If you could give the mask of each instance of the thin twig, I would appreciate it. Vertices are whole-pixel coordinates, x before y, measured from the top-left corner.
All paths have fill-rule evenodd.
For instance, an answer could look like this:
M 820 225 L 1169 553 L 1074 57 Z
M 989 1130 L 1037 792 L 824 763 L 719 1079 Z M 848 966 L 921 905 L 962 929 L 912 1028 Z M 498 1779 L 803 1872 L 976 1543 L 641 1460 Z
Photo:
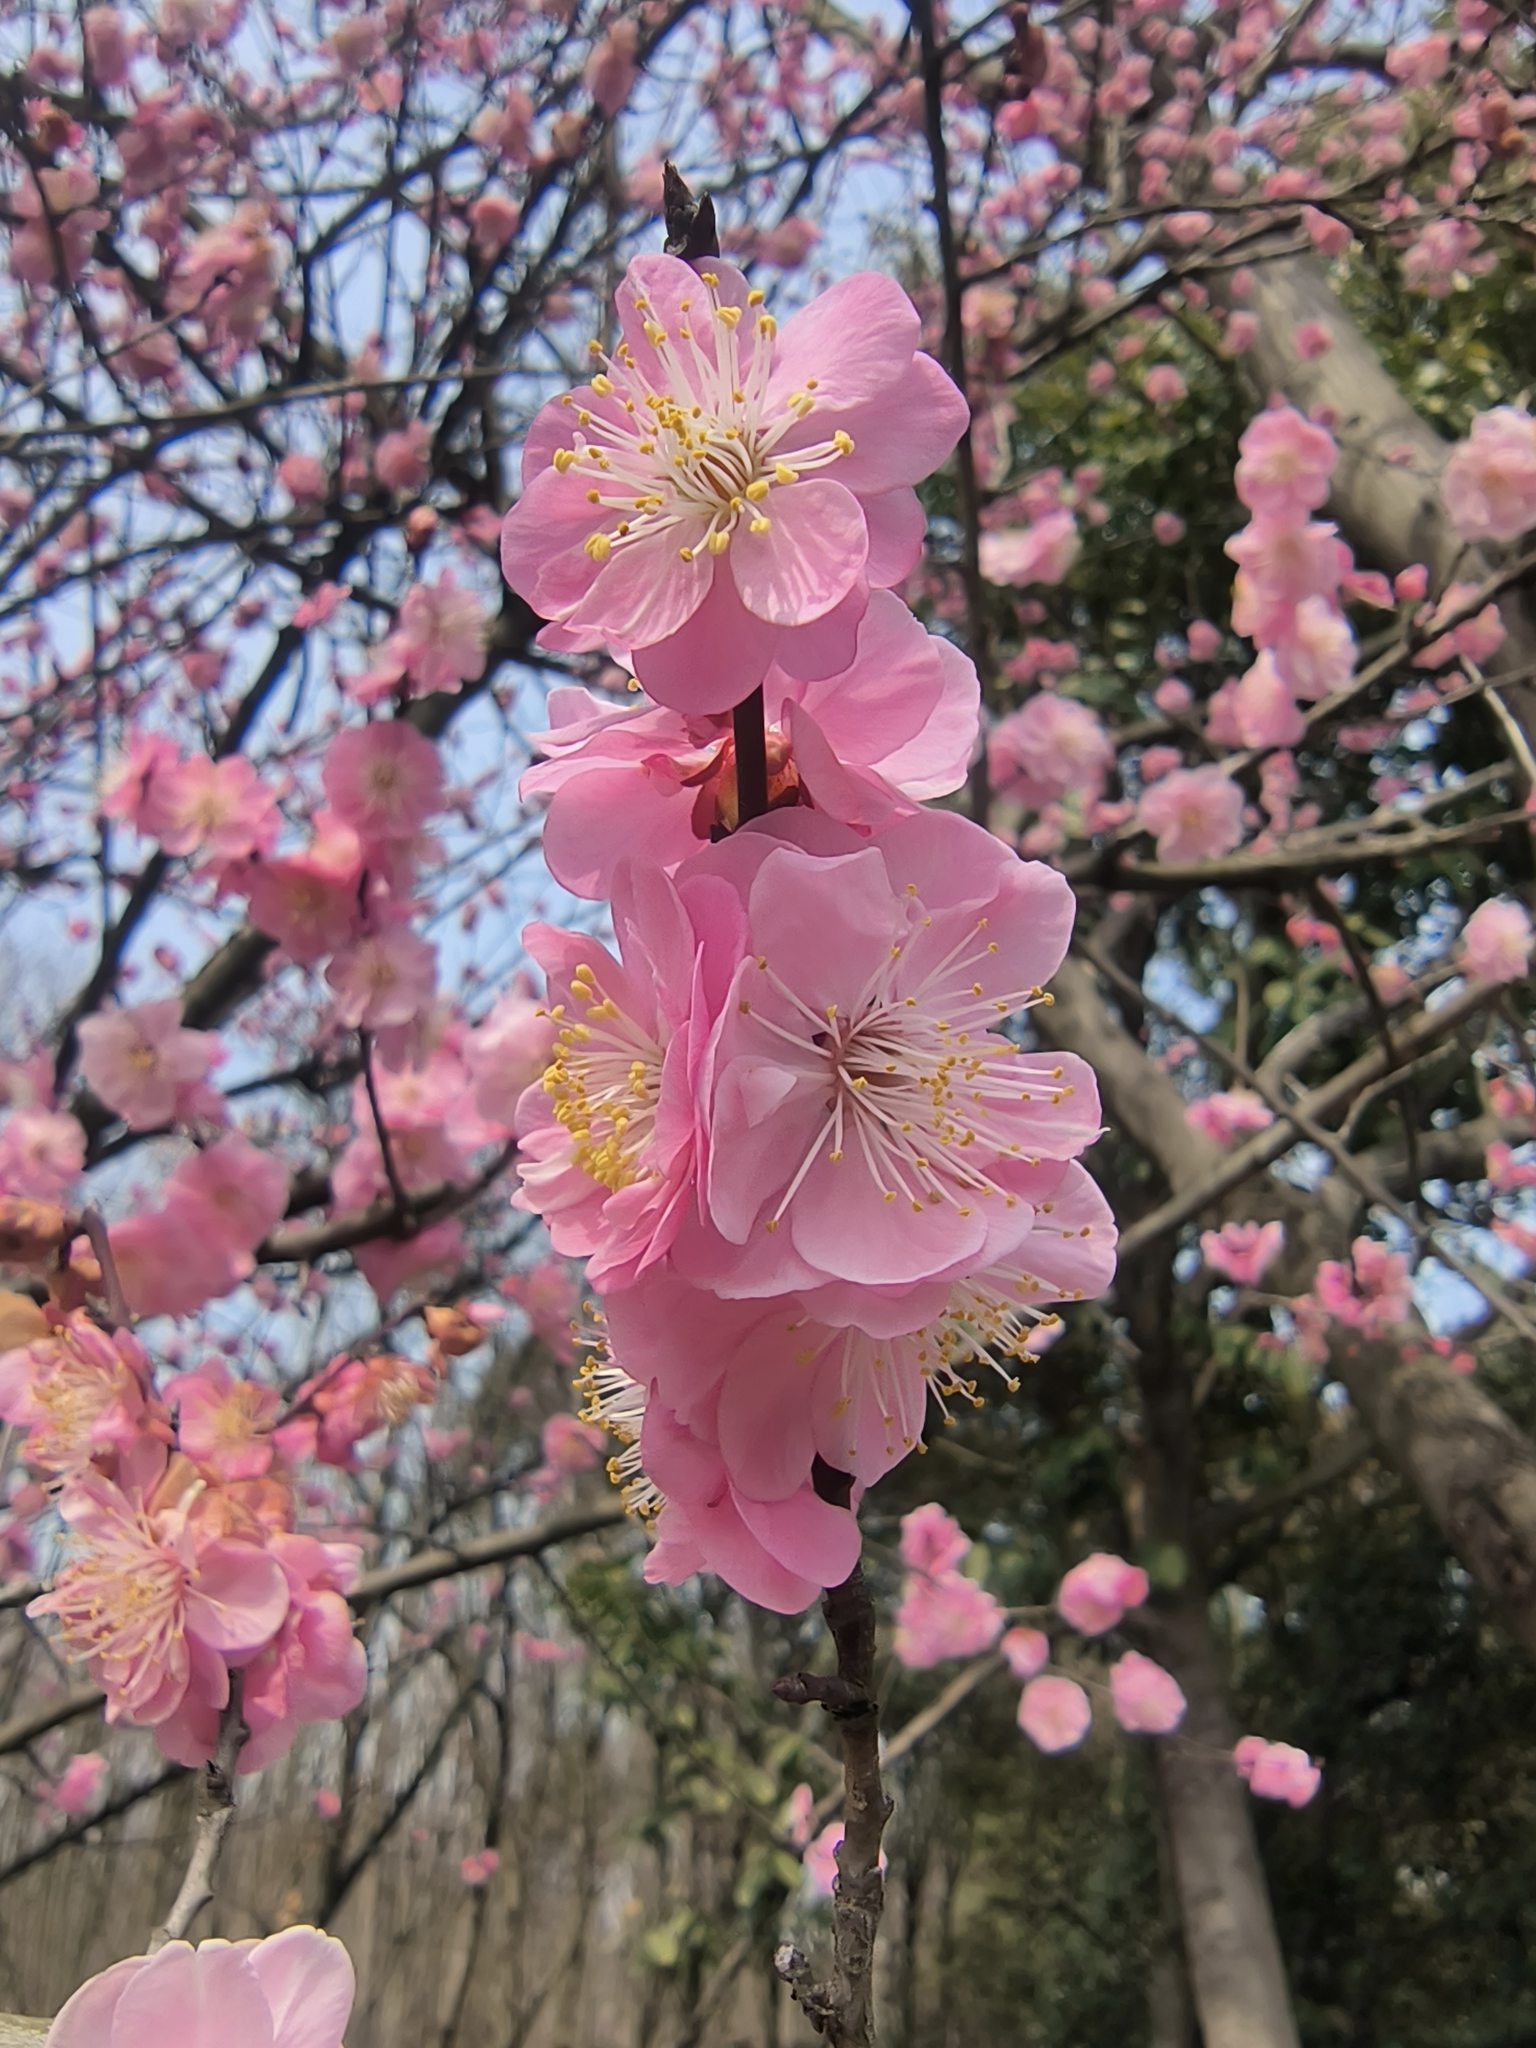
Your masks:
M 114 1327 L 129 1327 L 133 1319 L 124 1295 L 105 1221 L 93 1207 L 81 1213 L 80 1222 L 100 1266 L 108 1315 Z
M 149 1951 L 152 1955 L 171 1941 L 183 1939 L 200 1910 L 214 1897 L 214 1879 L 223 1847 L 235 1816 L 234 1777 L 238 1753 L 249 1733 L 242 1716 L 243 1672 L 230 1672 L 228 1700 L 220 1715 L 215 1751 L 205 1766 L 192 1849 L 180 1889 L 167 1917 L 151 1938 Z

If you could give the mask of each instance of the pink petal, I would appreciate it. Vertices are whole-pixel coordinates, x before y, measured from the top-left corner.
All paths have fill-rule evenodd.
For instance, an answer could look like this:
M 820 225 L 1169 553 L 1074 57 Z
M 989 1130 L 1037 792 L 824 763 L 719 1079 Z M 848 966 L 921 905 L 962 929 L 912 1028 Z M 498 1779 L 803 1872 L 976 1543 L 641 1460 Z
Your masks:
M 947 374 L 931 357 L 918 352 L 893 384 L 834 422 L 851 435 L 855 450 L 834 465 L 831 473 L 848 488 L 863 494 L 877 494 L 922 480 L 943 463 L 969 425 L 969 407 Z M 785 438 L 786 451 L 817 437 L 807 430 L 830 431 L 819 406 Z
M 920 337 L 920 317 L 908 296 L 892 277 L 868 270 L 841 279 L 794 314 L 778 333 L 765 414 L 778 418 L 790 394 L 810 388 L 816 401 L 802 423 L 801 443 L 821 439 L 841 423 L 845 410 L 886 396 L 909 369 Z
M 584 626 L 602 632 L 611 647 L 631 648 L 666 638 L 679 630 L 703 602 L 715 573 L 713 558 L 701 549 L 704 522 L 701 516 L 696 532 L 683 526 L 635 537 L 614 549 L 577 605 L 568 611 L 566 623 L 578 629 Z M 681 546 L 699 547 L 688 562 L 680 558 Z
M 926 514 L 914 490 L 905 486 L 872 495 L 860 494 L 868 535 L 868 556 L 864 575 L 873 588 L 889 590 L 902 581 L 916 566 L 922 555 L 926 533 Z M 849 487 L 846 477 L 838 473 L 836 480 Z
M 1092 1719 L 1091 1702 L 1082 1687 L 1064 1677 L 1048 1676 L 1033 1679 L 1023 1690 L 1018 1711 L 1018 1725 L 1034 1744 L 1046 1754 L 1056 1754 L 1077 1747 L 1088 1733 Z
M 355 1977 L 349 1954 L 341 1942 L 310 1927 L 294 1926 L 258 1943 L 250 1955 L 250 1965 L 266 1995 L 274 2023 L 274 2048 L 340 2048 L 355 1995 Z
M 47 2036 L 47 2048 L 108 2048 L 114 2043 L 113 2018 L 123 1994 L 134 1977 L 154 1960 L 146 1956 L 135 1956 L 119 1962 L 86 1981 L 67 2001 L 52 2023 Z
M 791 1499 L 762 1503 L 735 1497 L 743 1523 L 783 1569 L 824 1586 L 838 1584 L 849 1575 L 860 1557 L 861 1538 L 855 1514 L 820 1499 L 808 1484 Z
M 289 1605 L 288 1583 L 275 1559 L 263 1550 L 245 1542 L 217 1540 L 203 1548 L 186 1594 L 188 1631 L 208 1648 L 226 1655 L 246 1654 L 265 1644 L 281 1625 Z
M 659 702 L 690 717 L 728 710 L 751 692 L 768 668 L 781 635 L 774 626 L 744 607 L 733 575 L 716 574 L 698 608 L 666 638 L 652 638 L 631 650 L 635 672 L 646 691 Z
M 852 590 L 862 575 L 869 545 L 862 507 L 852 493 L 829 477 L 812 476 L 802 481 L 773 490 L 762 506 L 769 530 L 756 534 L 745 521 L 737 524 L 727 558 L 743 605 L 760 618 L 780 626 L 797 626 L 823 617 Z
M 274 2048 L 272 2019 L 266 1998 L 244 1955 L 233 1946 L 210 1940 L 195 1950 L 180 1941 L 164 1946 L 130 1982 L 117 2005 L 109 2048 L 178 2048 L 216 2041 L 220 2048 Z

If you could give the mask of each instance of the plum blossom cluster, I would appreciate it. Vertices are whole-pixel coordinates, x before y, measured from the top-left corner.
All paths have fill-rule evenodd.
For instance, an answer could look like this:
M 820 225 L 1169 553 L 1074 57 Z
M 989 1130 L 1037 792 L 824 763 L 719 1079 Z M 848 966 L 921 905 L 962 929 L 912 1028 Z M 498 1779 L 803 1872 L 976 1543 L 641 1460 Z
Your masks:
M 1114 1231 L 1107 1205 L 1077 1159 L 1100 1129 L 1094 1076 L 1079 1058 L 1031 1050 L 1017 1020 L 1043 1000 L 1072 930 L 1071 889 L 960 816 L 922 805 L 961 786 L 977 739 L 978 683 L 969 661 L 918 623 L 892 591 L 921 552 L 924 519 L 912 486 L 949 452 L 967 419 L 963 399 L 919 345 L 919 315 L 891 280 L 868 273 L 833 287 L 778 328 L 760 293 L 723 261 L 639 257 L 617 292 L 619 341 L 585 385 L 546 406 L 528 435 L 523 496 L 506 520 L 501 557 L 510 582 L 549 619 L 545 644 L 624 658 L 652 699 L 621 709 L 563 690 L 525 790 L 547 798 L 551 870 L 575 893 L 611 899 L 616 947 L 537 923 L 523 937 L 546 979 L 551 1055 L 518 1107 L 520 1197 L 604 1297 L 604 1334 L 586 1373 L 586 1417 L 620 1438 L 613 1473 L 656 1531 L 647 1576 L 674 1582 L 706 1566 L 757 1603 L 793 1612 L 854 1568 L 860 1495 L 921 1443 L 929 1405 L 974 1400 L 983 1368 L 1002 1375 L 1055 1334 L 1055 1303 L 1096 1295 L 1112 1275 Z
M 980 1656 L 995 1646 L 1009 1673 L 1023 1684 L 1016 1717 L 1021 1730 L 1042 1753 L 1056 1755 L 1081 1746 L 1094 1724 L 1093 1692 L 1106 1692 L 1114 1721 L 1125 1733 L 1170 1736 L 1181 1728 L 1188 1704 L 1174 1675 L 1134 1647 L 1122 1649 L 1102 1679 L 1086 1679 L 1084 1655 L 1072 1656 L 1071 1671 L 1053 1666 L 1054 1638 L 1071 1632 L 1089 1642 L 1108 1635 L 1149 1598 L 1147 1572 L 1110 1552 L 1094 1552 L 1066 1571 L 1054 1595 L 1054 1629 L 1008 1623 L 1008 1612 L 965 1567 L 975 1549 L 953 1518 L 937 1503 L 926 1503 L 903 1516 L 900 1552 L 904 1569 L 894 1648 L 907 1669 L 926 1670 L 950 1658 Z M 1300 1806 L 1312 1799 L 1322 1774 L 1303 1751 L 1245 1735 L 1233 1751 L 1234 1766 L 1256 1795 Z M 818 1886 L 820 1839 L 805 1849 L 813 1890 Z
M 397 1424 L 437 1394 L 438 1373 L 399 1354 L 341 1355 L 283 1402 L 276 1387 L 235 1375 L 218 1355 L 182 1372 L 157 1376 L 150 1354 L 129 1329 L 103 1330 L 86 1310 L 7 1298 L 6 1350 L 0 1352 L 0 1418 L 16 1430 L 39 1506 L 46 1486 L 64 1526 L 62 1556 L 49 1589 L 28 1612 L 53 1620 L 63 1655 L 82 1664 L 105 1694 L 107 1720 L 151 1728 L 164 1755 L 192 1765 L 212 1755 L 237 1672 L 245 1737 L 237 1766 L 248 1773 L 284 1754 L 302 1724 L 338 1718 L 360 1703 L 368 1669 L 346 1599 L 361 1561 L 357 1544 L 324 1540 L 298 1527 L 306 1459 L 342 1467 L 355 1461 L 357 1443 Z M 51 1796 L 62 1811 L 79 1811 L 94 1795 L 99 1759 L 77 1758 Z M 433 1354 L 440 1357 L 482 1341 L 472 1323 L 465 1331 L 437 1330 Z

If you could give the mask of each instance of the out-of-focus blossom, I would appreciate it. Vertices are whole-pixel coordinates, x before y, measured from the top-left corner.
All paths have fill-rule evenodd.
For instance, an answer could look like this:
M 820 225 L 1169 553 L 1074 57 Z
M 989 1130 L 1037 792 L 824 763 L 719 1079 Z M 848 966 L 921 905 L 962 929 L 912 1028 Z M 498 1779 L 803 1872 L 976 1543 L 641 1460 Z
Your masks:
M 1200 1239 L 1201 1253 L 1207 1265 L 1236 1285 L 1259 1286 L 1268 1268 L 1284 1247 L 1285 1227 L 1282 1221 L 1274 1220 L 1262 1224 L 1255 1222 L 1227 1222 L 1217 1231 L 1204 1231 Z
M 1171 1674 L 1153 1660 L 1133 1650 L 1122 1655 L 1110 1669 L 1110 1688 L 1114 1714 L 1121 1727 L 1129 1732 L 1165 1735 L 1178 1728 L 1188 1705 L 1181 1688 Z
M 1158 860 L 1165 864 L 1195 862 L 1215 858 L 1235 848 L 1242 839 L 1244 798 L 1240 787 L 1215 764 L 1207 764 L 1197 768 L 1174 771 L 1142 794 L 1135 811 L 1138 824 L 1156 838 Z
M 1480 904 L 1470 917 L 1461 935 L 1460 954 L 1466 969 L 1480 979 L 1506 984 L 1521 979 L 1529 972 L 1530 956 L 1535 935 L 1525 906 L 1511 899 L 1495 898 Z
M 1536 524 L 1536 422 L 1525 410 L 1502 405 L 1473 419 L 1470 435 L 1454 448 L 1441 478 L 1441 496 L 1457 533 L 1466 541 L 1514 541 Z
M 1126 1611 L 1145 1602 L 1150 1587 L 1146 1572 L 1114 1554 L 1097 1551 L 1066 1572 L 1054 1598 L 1057 1609 L 1070 1626 L 1089 1636 L 1101 1634 L 1116 1626 Z
M 1085 1738 L 1092 1724 L 1092 1707 L 1087 1693 L 1076 1682 L 1061 1676 L 1043 1676 L 1032 1679 L 1024 1688 L 1018 1707 L 1018 1724 L 1026 1736 L 1045 1754 L 1058 1754 L 1077 1747 Z
M 1255 1735 L 1241 1737 L 1233 1752 L 1234 1767 L 1256 1796 L 1284 1802 L 1295 1808 L 1303 1807 L 1314 1797 L 1321 1784 L 1321 1771 L 1305 1751 L 1283 1743 L 1271 1743 Z
M 1219 1145 L 1230 1146 L 1240 1137 L 1267 1128 L 1274 1120 L 1274 1113 L 1252 1089 L 1238 1088 L 1213 1093 L 1188 1104 L 1184 1112 L 1186 1122 Z

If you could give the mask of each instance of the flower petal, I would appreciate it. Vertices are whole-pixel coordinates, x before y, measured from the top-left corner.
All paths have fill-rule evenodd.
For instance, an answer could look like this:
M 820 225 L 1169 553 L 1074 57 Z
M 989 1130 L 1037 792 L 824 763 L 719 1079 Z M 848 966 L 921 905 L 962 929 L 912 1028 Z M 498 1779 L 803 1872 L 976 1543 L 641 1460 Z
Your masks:
M 862 575 L 869 545 L 862 507 L 852 493 L 830 478 L 814 476 L 772 491 L 761 509 L 766 531 L 756 532 L 743 520 L 734 531 L 727 559 L 743 604 L 760 618 L 780 626 L 796 626 L 824 617 L 852 590 Z

